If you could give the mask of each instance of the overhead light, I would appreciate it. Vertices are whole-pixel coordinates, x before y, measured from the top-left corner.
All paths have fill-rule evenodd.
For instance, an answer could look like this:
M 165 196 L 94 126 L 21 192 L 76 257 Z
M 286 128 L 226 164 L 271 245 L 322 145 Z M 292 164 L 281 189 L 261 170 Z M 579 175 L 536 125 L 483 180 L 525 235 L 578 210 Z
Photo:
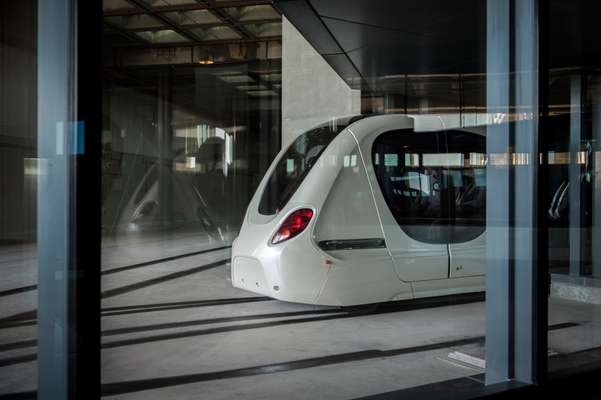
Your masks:
M 215 63 L 215 59 L 213 55 L 208 49 L 204 48 L 203 49 L 199 49 L 198 53 L 198 57 L 197 59 L 199 64 L 206 65 L 214 64 Z
M 212 56 L 210 55 L 209 55 L 205 58 L 199 59 L 198 62 L 199 64 L 206 65 L 214 64 L 214 60 Z

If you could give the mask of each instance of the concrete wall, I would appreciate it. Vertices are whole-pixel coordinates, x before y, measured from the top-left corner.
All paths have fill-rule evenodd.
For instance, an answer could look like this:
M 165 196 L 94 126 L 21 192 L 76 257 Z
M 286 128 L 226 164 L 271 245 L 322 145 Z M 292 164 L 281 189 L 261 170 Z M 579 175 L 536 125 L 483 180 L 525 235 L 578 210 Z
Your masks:
M 334 117 L 360 113 L 361 106 L 360 91 L 350 89 L 346 83 L 305 39 L 300 32 L 283 16 L 282 37 L 282 147 L 286 146 L 299 134 L 320 123 L 325 122 Z

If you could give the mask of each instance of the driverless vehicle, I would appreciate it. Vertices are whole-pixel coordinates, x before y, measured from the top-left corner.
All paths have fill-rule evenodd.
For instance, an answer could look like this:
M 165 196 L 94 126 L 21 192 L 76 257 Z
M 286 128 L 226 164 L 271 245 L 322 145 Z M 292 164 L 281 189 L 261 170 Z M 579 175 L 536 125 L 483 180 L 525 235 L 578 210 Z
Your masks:
M 450 129 L 439 116 L 375 115 L 341 118 L 315 128 L 299 136 L 288 148 L 281 151 L 268 170 L 250 203 L 239 234 L 232 247 L 231 277 L 233 286 L 285 301 L 324 305 L 348 306 L 424 297 L 484 291 L 486 161 L 485 156 L 485 128 L 477 127 Z

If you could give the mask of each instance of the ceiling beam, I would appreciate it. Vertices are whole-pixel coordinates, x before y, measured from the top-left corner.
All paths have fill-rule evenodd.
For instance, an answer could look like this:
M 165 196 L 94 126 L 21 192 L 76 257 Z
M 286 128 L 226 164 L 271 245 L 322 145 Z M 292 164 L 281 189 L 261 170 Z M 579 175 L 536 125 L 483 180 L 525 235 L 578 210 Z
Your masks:
M 145 6 L 157 13 L 161 13 L 173 11 L 181 11 L 204 10 L 216 9 L 233 7 L 237 7 L 257 5 L 271 5 L 274 3 L 270 0 L 233 0 L 229 1 L 226 1 L 210 4 L 201 3 L 186 5 L 151 7 Z M 104 11 L 104 16 L 123 16 L 145 14 L 149 13 L 143 8 L 136 8 L 134 9 L 121 9 L 106 11 Z
M 106 20 L 103 21 L 103 22 L 105 26 L 119 34 L 120 34 L 140 44 L 140 45 L 144 45 L 149 44 L 149 42 L 143 39 L 131 31 L 123 28 L 113 23 Z
M 196 35 L 188 30 L 181 27 L 171 21 L 158 12 L 153 8 L 147 5 L 140 0 L 126 0 L 127 2 L 144 10 L 145 10 L 145 14 L 148 14 L 165 24 L 166 26 L 192 42 L 200 42 L 203 40 Z
M 141 44 L 115 44 L 114 47 L 127 48 L 159 48 L 182 47 L 208 46 L 217 45 L 242 44 L 248 44 L 274 41 L 281 42 L 282 38 L 281 36 L 269 36 L 269 37 L 241 39 L 219 40 L 204 41 L 192 43 L 187 42 L 177 43 L 152 43 L 145 41 L 140 38 Z
M 196 0 L 199 4 L 203 4 L 207 6 L 210 12 L 244 38 L 255 38 L 255 36 L 245 27 L 229 15 L 224 9 L 220 8 L 216 8 L 216 4 L 215 0 Z
M 231 27 L 230 25 L 223 21 L 219 22 L 207 23 L 194 23 L 182 25 L 185 28 L 209 28 L 221 26 L 226 26 Z M 162 26 L 157 27 L 137 28 L 127 29 L 132 32 L 149 31 L 155 31 L 164 30 L 165 28 L 166 27 Z M 267 19 L 252 21 L 253 24 L 276 23 L 281 22 L 281 18 L 270 18 L 272 19 Z

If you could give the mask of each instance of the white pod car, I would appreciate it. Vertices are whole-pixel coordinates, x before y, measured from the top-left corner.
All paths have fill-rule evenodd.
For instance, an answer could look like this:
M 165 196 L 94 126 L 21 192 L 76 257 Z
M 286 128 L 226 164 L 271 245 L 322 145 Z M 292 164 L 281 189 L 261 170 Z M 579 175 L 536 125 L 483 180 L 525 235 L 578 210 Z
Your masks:
M 233 286 L 285 301 L 314 304 L 346 306 L 484 290 L 485 216 L 485 138 L 483 128 L 443 129 L 442 119 L 430 116 L 381 115 L 351 117 L 337 120 L 304 133 L 278 155 L 264 177 L 250 203 L 238 237 L 233 243 L 231 273 Z

